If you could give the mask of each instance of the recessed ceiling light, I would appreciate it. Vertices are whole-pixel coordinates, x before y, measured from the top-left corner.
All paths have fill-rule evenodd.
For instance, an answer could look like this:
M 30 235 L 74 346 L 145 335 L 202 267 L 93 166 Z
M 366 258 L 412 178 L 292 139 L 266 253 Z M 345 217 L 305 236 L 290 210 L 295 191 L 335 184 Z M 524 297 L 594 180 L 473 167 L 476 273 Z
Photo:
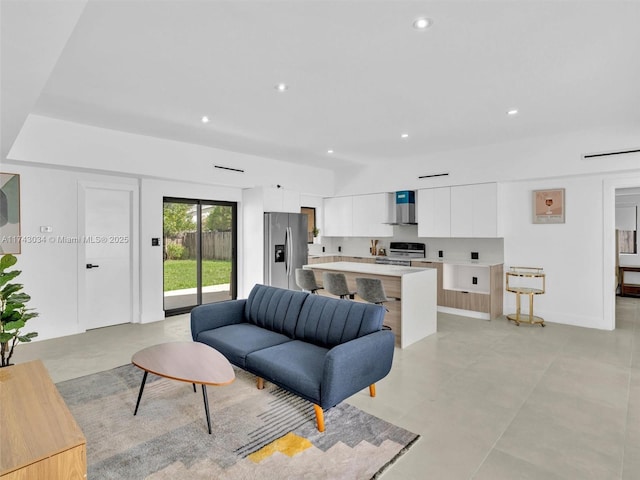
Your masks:
M 287 84 L 283 83 L 280 83 L 275 86 L 276 90 L 280 92 L 284 92 L 288 90 L 289 86 Z
M 330 149 L 328 149 L 327 152 L 329 154 L 333 154 L 334 152 L 334 150 Z
M 401 133 L 401 138 L 405 139 L 409 137 L 409 134 L 407 133 L 403 133 L 402 135 Z
M 512 109 L 507 111 L 507 114 L 511 116 L 517 115 L 520 112 L 516 109 Z
M 202 123 L 209 123 L 209 118 L 207 116 L 203 116 L 201 119 Z
M 425 30 L 429 28 L 432 24 L 433 23 L 432 19 L 425 17 L 420 17 L 416 19 L 415 19 L 413 23 L 413 28 L 417 30 Z

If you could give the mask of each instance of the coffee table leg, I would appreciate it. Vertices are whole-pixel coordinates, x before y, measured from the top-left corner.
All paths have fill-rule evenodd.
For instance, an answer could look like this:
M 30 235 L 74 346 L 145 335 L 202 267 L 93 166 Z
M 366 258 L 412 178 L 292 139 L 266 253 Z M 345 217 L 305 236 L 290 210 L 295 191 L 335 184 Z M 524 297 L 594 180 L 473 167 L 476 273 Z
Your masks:
M 149 372 L 145 371 L 144 374 L 139 392 L 135 409 L 134 413 L 134 417 L 136 415 L 144 388 L 146 381 L 148 373 Z
M 205 411 L 208 429 L 208 433 L 210 434 L 213 432 L 211 431 L 210 416 L 209 409 L 206 385 L 202 384 L 202 388 Z

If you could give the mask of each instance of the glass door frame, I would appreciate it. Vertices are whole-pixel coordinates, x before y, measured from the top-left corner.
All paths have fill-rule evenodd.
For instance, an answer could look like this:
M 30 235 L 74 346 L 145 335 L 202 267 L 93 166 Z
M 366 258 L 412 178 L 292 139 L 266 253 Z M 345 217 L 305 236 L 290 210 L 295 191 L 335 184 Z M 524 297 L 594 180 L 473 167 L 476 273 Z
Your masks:
M 193 308 L 202 304 L 202 232 L 202 209 L 203 205 L 210 206 L 220 206 L 231 207 L 231 212 L 232 216 L 231 223 L 232 241 L 231 252 L 230 299 L 237 299 L 237 241 L 238 221 L 237 216 L 238 206 L 237 202 L 164 196 L 163 199 L 163 206 L 168 203 L 176 203 L 187 204 L 196 206 L 196 288 L 196 304 L 164 310 L 166 317 L 180 314 L 189 313 Z M 163 270 L 163 310 L 164 308 L 164 268 Z M 163 249 L 167 247 L 163 244 Z

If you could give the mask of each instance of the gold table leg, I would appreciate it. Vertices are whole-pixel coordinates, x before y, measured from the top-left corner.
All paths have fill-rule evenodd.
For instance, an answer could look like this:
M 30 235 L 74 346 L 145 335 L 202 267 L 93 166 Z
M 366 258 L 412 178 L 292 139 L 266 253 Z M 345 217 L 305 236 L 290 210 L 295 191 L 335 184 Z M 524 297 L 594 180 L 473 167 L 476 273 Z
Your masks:
M 522 294 L 518 292 L 514 292 L 516 295 L 516 313 L 514 314 L 507 315 L 507 319 L 515 322 L 518 327 L 521 322 L 532 324 L 539 324 L 543 327 L 545 326 L 544 321 L 545 320 L 540 317 L 535 316 L 533 312 L 533 300 L 535 293 L 527 293 L 529 297 L 529 310 L 528 317 L 522 318 L 521 309 L 521 300 L 520 295 Z

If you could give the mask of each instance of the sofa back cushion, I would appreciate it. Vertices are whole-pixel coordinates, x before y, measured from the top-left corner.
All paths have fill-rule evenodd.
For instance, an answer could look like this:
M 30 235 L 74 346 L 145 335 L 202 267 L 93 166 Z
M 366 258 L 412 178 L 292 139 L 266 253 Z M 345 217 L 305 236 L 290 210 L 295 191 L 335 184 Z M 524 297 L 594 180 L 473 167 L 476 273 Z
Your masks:
M 246 302 L 244 314 L 247 322 L 293 338 L 295 333 L 296 324 L 303 304 L 306 298 L 309 294 L 305 292 L 290 290 L 258 284 L 254 286 Z
M 327 348 L 340 344 L 373 332 L 381 330 L 385 311 L 383 306 L 316 295 L 308 295 L 301 310 L 295 332 L 295 339 L 309 342 Z

